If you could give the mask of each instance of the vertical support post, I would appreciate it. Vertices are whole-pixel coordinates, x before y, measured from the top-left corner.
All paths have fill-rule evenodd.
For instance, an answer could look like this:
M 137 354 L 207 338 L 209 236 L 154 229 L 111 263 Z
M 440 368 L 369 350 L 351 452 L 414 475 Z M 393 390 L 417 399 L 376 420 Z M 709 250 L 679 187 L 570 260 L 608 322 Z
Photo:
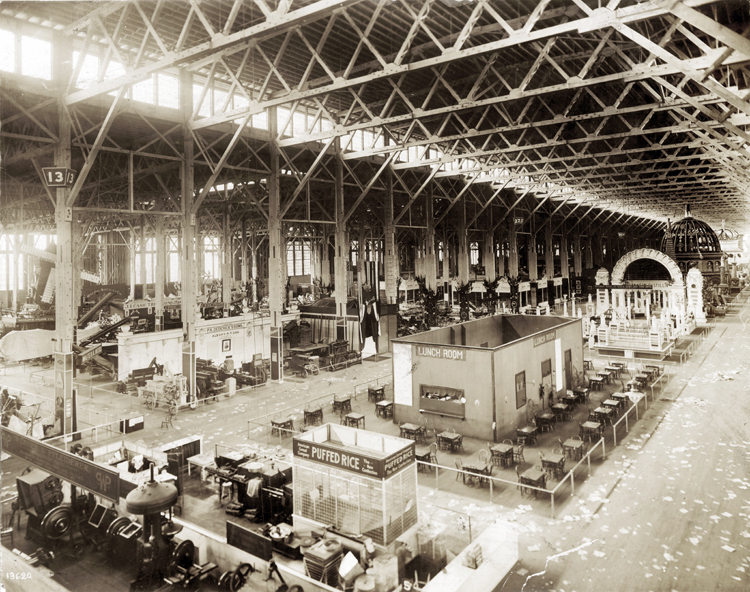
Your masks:
M 552 220 L 549 216 L 545 223 L 545 264 L 547 280 L 551 282 L 555 274 L 554 265 L 554 255 L 552 229 Z
M 467 284 L 469 280 L 469 266 L 470 262 L 468 238 L 468 233 L 466 217 L 466 198 L 462 196 L 461 203 L 458 207 L 459 211 L 458 230 L 458 279 L 461 284 Z
M 77 324 L 77 312 L 74 299 L 74 257 L 77 250 L 74 244 L 74 231 L 73 208 L 66 205 L 71 189 L 64 187 L 55 189 L 55 218 L 57 230 L 57 243 L 55 277 L 55 356 L 55 434 L 69 434 L 75 430 L 73 423 L 73 357 L 72 346 L 75 341 L 75 328 Z M 55 148 L 54 156 L 55 166 L 69 168 L 71 164 L 71 121 L 61 99 L 58 104 L 59 134 L 59 142 Z M 60 49 L 55 54 L 55 71 L 61 81 L 67 81 L 70 75 L 71 49 L 70 42 L 61 35 L 56 35 Z
M 496 254 L 494 234 L 490 223 L 490 228 L 485 230 L 483 234 L 483 263 L 485 270 L 485 276 L 488 282 L 493 282 L 496 278 Z
M 269 145 L 269 155 L 268 200 L 269 208 L 268 225 L 269 259 L 268 265 L 269 273 L 269 306 L 271 318 L 271 380 L 283 381 L 283 325 L 282 316 L 283 310 L 284 288 L 282 281 L 283 242 L 281 232 L 280 192 L 279 171 L 279 149 L 276 143 L 277 133 L 277 113 L 276 108 L 270 108 L 268 114 L 270 135 L 272 139 Z
M 385 241 L 384 266 L 385 288 L 386 300 L 388 304 L 396 304 L 398 301 L 397 286 L 397 279 L 399 275 L 398 258 L 398 252 L 396 243 L 395 230 L 393 211 L 393 175 L 390 167 L 384 173 L 386 187 L 384 205 L 384 219 Z
M 569 251 L 569 246 L 566 225 L 564 221 L 561 227 L 560 255 L 561 267 L 561 277 L 568 279 L 570 278 Z M 572 295 L 572 291 L 569 284 L 568 289 L 569 295 Z
M 139 255 L 140 267 L 140 276 L 138 280 L 142 287 L 142 298 L 145 299 L 147 295 L 147 277 L 146 254 L 146 242 L 147 244 L 145 219 L 144 215 L 140 215 L 140 251 Z
M 433 198 L 433 183 L 430 182 L 426 198 L 426 221 L 427 227 L 425 235 L 424 253 L 425 277 L 425 284 L 427 289 L 437 290 L 437 271 L 435 247 L 434 205 Z
M 168 245 L 165 243 L 170 239 L 165 235 L 164 228 L 164 217 L 160 215 L 155 218 L 154 226 L 155 232 L 156 255 L 154 283 L 155 295 L 155 330 L 158 331 L 162 330 L 164 326 L 164 305 L 163 301 L 164 297 L 166 254 Z
M 245 290 L 248 282 L 248 268 L 247 245 L 247 236 L 246 219 L 243 215 L 241 222 L 241 240 L 240 244 L 241 248 L 241 261 L 240 280 L 242 284 L 242 290 Z
M 223 205 L 222 228 L 222 234 L 221 247 L 222 251 L 221 262 L 222 292 L 222 301 L 224 304 L 225 317 L 229 315 L 229 303 L 231 299 L 232 277 L 232 234 L 228 203 Z
M 197 401 L 196 368 L 196 348 L 197 294 L 198 290 L 196 260 L 197 216 L 193 210 L 194 198 L 194 142 L 188 126 L 183 124 L 183 160 L 181 164 L 181 208 L 182 212 L 181 275 L 181 312 L 183 327 L 182 374 L 187 378 L 188 402 Z M 183 107 L 183 115 L 187 122 L 192 112 L 192 73 L 182 69 L 181 76 L 181 103 Z
M 509 257 L 509 267 L 508 274 L 510 278 L 517 279 L 519 276 L 518 270 L 519 261 L 517 237 L 517 231 L 515 223 L 515 211 L 509 216 L 508 227 Z
M 254 304 L 258 302 L 258 266 L 257 251 L 258 247 L 257 242 L 257 234 L 255 229 L 252 229 L 251 239 L 251 303 Z
M 348 276 L 347 263 L 349 259 L 349 242 L 345 224 L 343 168 L 340 140 L 338 136 L 334 142 L 335 150 L 335 180 L 334 187 L 335 209 L 335 246 L 334 269 L 334 282 L 335 286 L 334 295 L 336 310 L 337 334 L 337 340 L 349 340 L 346 329 L 346 308 L 348 293 Z M 353 335 L 349 346 L 354 348 Z

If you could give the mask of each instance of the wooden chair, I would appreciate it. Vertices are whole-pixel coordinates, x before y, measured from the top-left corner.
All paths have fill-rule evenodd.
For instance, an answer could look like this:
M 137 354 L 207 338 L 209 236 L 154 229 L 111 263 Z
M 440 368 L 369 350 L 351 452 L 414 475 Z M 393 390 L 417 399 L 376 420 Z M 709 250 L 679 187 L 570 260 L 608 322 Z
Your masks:
M 465 484 L 465 473 L 463 472 L 463 468 L 461 458 L 456 458 L 455 461 L 455 465 L 458 470 L 456 479 L 457 481 L 460 477 Z
M 479 461 L 484 464 L 487 465 L 489 461 L 489 458 L 490 454 L 489 450 L 481 449 L 479 452 Z
M 419 432 L 417 437 L 422 443 L 426 443 L 427 437 L 427 422 L 426 417 L 422 416 L 419 421 Z
M 437 457 L 437 451 L 438 447 L 436 442 L 432 442 L 430 445 L 430 462 L 436 465 L 438 464 Z
M 508 445 L 512 446 L 513 444 L 512 440 L 505 438 L 502 443 Z
M 166 415 L 161 424 L 161 429 L 167 429 L 173 427 L 172 420 L 176 413 L 176 409 L 174 405 L 169 405 L 167 409 Z
M 14 512 L 8 513 L 4 511 L 2 518 L 2 527 L 0 531 L 0 538 L 3 542 L 8 539 L 10 539 L 10 549 L 14 548 L 13 531 L 13 526 Z
M 525 462 L 523 451 L 524 451 L 524 444 L 520 444 L 513 448 L 513 462 L 517 465 L 521 463 Z
M 559 480 L 563 478 L 564 474 L 565 457 L 563 454 L 562 457 L 558 462 L 555 467 L 555 478 Z
M 453 442 L 453 449 L 454 451 L 459 450 L 463 451 L 463 435 L 459 435 L 459 438 Z

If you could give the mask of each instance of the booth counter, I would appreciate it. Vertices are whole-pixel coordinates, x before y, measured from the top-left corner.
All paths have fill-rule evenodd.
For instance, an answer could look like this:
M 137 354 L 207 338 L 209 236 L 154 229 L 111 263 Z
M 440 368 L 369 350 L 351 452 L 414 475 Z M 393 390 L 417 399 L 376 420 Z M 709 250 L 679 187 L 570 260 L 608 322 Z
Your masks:
M 511 315 L 495 315 L 488 317 L 393 340 L 394 404 L 394 419 L 398 422 L 420 423 L 426 421 L 427 427 L 440 432 L 453 428 L 456 432 L 470 437 L 498 441 L 515 431 L 516 425 L 527 423 L 527 402 L 532 401 L 538 408 L 542 404 L 539 397 L 540 389 L 560 393 L 569 388 L 583 375 L 582 323 L 580 319 L 543 316 Z

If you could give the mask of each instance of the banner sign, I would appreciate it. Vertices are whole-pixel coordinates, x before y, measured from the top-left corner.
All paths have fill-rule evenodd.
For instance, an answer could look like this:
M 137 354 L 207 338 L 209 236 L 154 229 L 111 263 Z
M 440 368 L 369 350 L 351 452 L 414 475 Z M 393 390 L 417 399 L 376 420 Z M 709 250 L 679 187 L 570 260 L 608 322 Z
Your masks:
M 462 349 L 442 347 L 443 346 L 416 346 L 416 352 L 418 356 L 426 357 L 439 358 L 453 360 L 466 361 L 466 351 Z
M 540 346 L 545 344 L 556 339 L 556 331 L 551 331 L 551 332 L 540 335 L 533 338 L 534 347 Z
M 2 447 L 3 451 L 14 455 L 63 480 L 87 490 L 95 494 L 115 502 L 119 502 L 119 476 L 118 472 L 68 452 L 58 449 L 30 437 L 2 428 Z
M 360 451 L 345 450 L 340 447 L 293 438 L 293 453 L 296 457 L 328 466 L 377 479 L 386 478 L 396 473 L 406 466 L 414 463 L 415 456 L 415 444 L 413 443 L 406 449 L 398 452 L 386 458 L 373 458 Z
M 132 311 L 147 309 L 149 314 L 151 314 L 155 304 L 153 301 L 147 300 L 133 300 L 135 301 L 125 302 L 122 308 L 128 317 Z

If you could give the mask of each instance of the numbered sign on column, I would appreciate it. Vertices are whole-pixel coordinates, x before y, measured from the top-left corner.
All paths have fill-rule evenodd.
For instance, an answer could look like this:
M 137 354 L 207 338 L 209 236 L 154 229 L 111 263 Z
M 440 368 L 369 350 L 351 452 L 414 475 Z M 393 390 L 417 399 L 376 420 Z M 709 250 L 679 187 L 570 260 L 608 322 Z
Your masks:
M 77 174 L 76 171 L 62 167 L 47 167 L 42 169 L 45 182 L 48 187 L 64 187 L 73 185 Z

